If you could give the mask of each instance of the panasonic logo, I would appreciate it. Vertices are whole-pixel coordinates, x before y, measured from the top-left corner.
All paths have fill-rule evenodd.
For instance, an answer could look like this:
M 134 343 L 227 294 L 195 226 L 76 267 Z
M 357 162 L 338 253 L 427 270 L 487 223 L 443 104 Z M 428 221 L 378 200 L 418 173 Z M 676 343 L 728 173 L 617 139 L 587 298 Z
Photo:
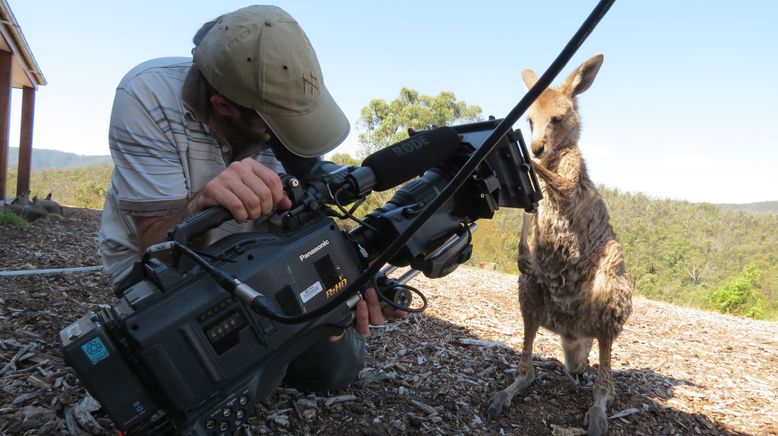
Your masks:
M 299 256 L 300 261 L 303 261 L 307 259 L 328 245 L 329 245 L 330 241 L 328 240 L 324 240 L 318 245 L 307 252 Z

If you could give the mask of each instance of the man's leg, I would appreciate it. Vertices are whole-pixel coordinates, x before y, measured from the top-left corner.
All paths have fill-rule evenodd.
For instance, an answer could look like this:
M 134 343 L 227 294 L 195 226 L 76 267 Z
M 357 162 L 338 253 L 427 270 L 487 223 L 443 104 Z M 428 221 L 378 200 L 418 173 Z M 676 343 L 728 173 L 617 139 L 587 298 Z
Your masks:
M 354 381 L 364 366 L 366 350 L 364 338 L 350 328 L 339 341 L 331 342 L 327 339 L 323 339 L 312 346 L 289 364 L 283 383 L 302 391 L 318 391 L 343 389 Z

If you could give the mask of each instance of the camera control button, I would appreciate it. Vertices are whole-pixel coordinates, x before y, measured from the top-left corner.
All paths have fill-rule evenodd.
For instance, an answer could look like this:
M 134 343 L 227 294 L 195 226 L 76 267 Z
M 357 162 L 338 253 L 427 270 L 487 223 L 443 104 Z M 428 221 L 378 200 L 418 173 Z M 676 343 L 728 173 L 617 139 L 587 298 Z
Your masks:
M 232 412 L 232 409 L 228 407 L 227 407 L 222 410 L 222 413 L 224 417 L 228 417 L 231 416 Z
M 245 413 L 244 411 L 239 409 L 239 410 L 236 411 L 235 416 L 238 419 L 243 419 L 245 415 Z
M 267 336 L 271 336 L 275 331 L 276 330 L 274 325 L 272 321 L 267 318 L 263 317 L 260 321 L 260 325 L 263 331 Z
M 212 430 L 216 428 L 216 421 L 212 419 L 208 419 L 210 420 L 207 420 L 205 426 L 207 430 Z
M 423 210 L 427 203 L 421 202 L 418 203 L 410 206 L 405 207 L 402 212 L 403 215 L 408 218 L 418 214 L 421 210 Z
M 221 431 L 227 431 L 230 425 L 227 421 L 222 421 L 219 425 L 219 430 Z
M 248 397 L 246 396 L 240 396 L 238 401 L 240 405 L 244 405 L 248 404 Z

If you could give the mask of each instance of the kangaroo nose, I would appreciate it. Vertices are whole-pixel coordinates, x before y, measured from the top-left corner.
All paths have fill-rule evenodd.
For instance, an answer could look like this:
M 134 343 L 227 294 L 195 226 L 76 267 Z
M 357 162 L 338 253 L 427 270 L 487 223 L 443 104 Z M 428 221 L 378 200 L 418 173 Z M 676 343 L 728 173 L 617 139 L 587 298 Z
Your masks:
M 540 158 L 542 155 L 544 151 L 544 146 L 541 146 L 537 147 L 533 147 L 532 150 L 536 158 Z

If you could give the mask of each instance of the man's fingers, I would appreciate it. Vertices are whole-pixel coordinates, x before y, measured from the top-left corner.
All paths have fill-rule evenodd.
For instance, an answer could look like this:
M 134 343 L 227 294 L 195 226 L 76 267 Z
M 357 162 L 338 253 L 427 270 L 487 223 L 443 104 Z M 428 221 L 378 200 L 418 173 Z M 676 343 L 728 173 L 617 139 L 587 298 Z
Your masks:
M 330 342 L 336 342 L 342 339 L 345 335 L 347 331 L 347 330 L 344 329 L 343 331 L 344 332 L 339 335 L 331 336 L 328 338 Z
M 363 294 L 364 300 L 367 305 L 370 323 L 374 325 L 379 325 L 384 323 L 384 318 L 383 314 L 376 292 L 373 288 L 367 288 Z
M 277 208 L 281 210 L 286 210 L 291 208 L 292 207 L 292 203 L 288 196 L 287 196 L 285 192 L 281 201 L 277 203 Z
M 389 306 L 385 306 L 382 311 L 385 318 L 390 319 L 398 319 L 407 317 L 408 312 Z
M 369 324 L 370 322 L 368 310 L 368 305 L 365 300 L 358 301 L 355 309 L 356 313 L 356 317 L 354 327 L 357 332 L 358 333 L 363 336 L 369 336 Z
M 271 192 L 267 185 L 260 179 L 251 174 L 247 175 L 242 175 L 242 182 L 244 186 L 238 188 L 244 196 L 241 197 L 246 207 L 249 210 L 251 219 L 255 219 L 261 216 L 272 212 L 274 205 Z
M 273 205 L 277 205 L 280 207 L 286 206 L 286 208 L 291 207 L 291 202 L 289 202 L 287 206 L 284 201 L 286 198 L 283 189 L 283 185 L 278 175 L 272 170 L 252 159 L 246 158 L 250 160 L 248 163 L 251 167 L 253 173 L 262 180 L 270 191 Z
M 207 188 L 200 197 L 201 204 L 201 208 L 205 207 L 218 205 L 223 207 L 228 210 L 235 220 L 239 222 L 243 222 L 247 219 L 249 214 L 244 205 L 243 201 L 233 192 L 222 185 L 214 185 Z
M 292 205 L 290 200 L 285 193 L 279 176 L 272 170 L 266 167 L 252 158 L 248 158 L 231 163 L 228 168 L 208 183 L 203 193 L 209 203 L 218 204 L 228 209 L 236 220 L 240 222 L 250 219 L 255 219 L 273 212 L 276 209 L 289 209 Z

